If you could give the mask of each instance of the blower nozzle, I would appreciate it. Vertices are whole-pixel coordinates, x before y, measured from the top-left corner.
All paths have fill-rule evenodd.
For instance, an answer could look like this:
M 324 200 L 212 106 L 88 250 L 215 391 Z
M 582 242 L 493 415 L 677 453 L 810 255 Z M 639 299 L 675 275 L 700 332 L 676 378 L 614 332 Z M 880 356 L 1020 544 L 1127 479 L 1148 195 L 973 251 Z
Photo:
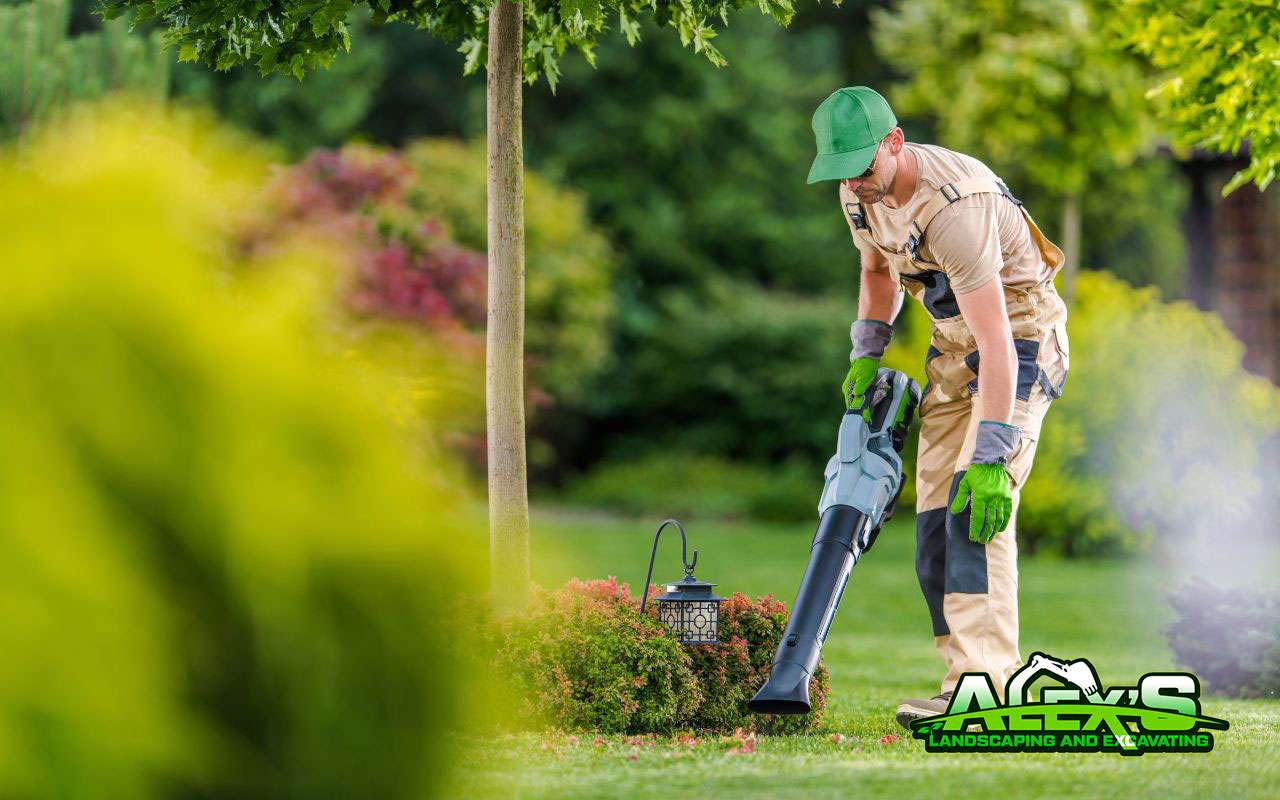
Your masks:
M 750 711 L 768 714 L 805 714 L 811 711 L 809 688 L 824 643 L 850 575 L 861 555 L 871 547 L 883 523 L 891 518 L 903 481 L 900 453 L 921 394 L 918 385 L 901 372 L 881 368 L 866 397 L 871 406 L 870 423 L 863 419 L 861 409 L 847 411 L 841 422 L 836 453 L 828 462 L 819 507 L 820 519 L 811 545 L 809 560 L 768 679 L 748 704 Z

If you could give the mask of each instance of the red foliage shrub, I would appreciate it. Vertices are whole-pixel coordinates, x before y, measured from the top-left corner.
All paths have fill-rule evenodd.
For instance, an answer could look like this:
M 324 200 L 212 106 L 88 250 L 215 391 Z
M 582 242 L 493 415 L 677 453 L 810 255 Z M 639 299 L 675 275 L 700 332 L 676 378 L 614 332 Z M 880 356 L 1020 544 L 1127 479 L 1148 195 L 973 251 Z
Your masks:
M 296 165 L 279 172 L 270 190 L 272 210 L 254 237 L 259 245 L 289 233 L 336 238 L 351 251 L 355 264 L 347 303 L 358 314 L 415 321 L 434 331 L 481 336 L 485 319 L 486 256 L 452 242 L 439 222 L 417 216 L 404 200 L 414 177 L 413 170 L 399 154 L 349 146 L 341 151 L 318 150 Z
M 666 732 L 685 724 L 702 701 L 697 681 L 691 670 L 689 654 L 655 619 L 640 614 L 625 585 L 612 578 L 607 581 L 572 581 L 556 592 L 537 591 L 528 614 L 498 623 L 497 671 L 515 680 L 520 698 L 515 711 L 520 721 L 547 724 L 570 730 L 583 729 L 614 733 Z
M 697 713 L 697 727 L 727 731 L 741 726 L 767 733 L 800 733 L 815 728 L 825 708 L 829 683 L 827 669 L 820 663 L 810 684 L 811 714 L 802 716 L 756 715 L 747 710 L 746 704 L 768 677 L 776 650 L 786 626 L 788 615 L 784 604 L 768 595 L 752 600 L 741 593 L 736 593 L 720 605 L 720 645 L 690 648 L 693 668 L 702 686 L 704 700 Z

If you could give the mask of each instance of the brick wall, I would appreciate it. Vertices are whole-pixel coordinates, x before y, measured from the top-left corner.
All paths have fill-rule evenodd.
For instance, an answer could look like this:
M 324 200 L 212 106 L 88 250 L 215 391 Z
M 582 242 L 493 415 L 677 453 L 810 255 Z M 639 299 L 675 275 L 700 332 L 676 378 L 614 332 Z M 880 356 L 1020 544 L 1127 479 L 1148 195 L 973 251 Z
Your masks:
M 1183 165 L 1193 188 L 1186 222 L 1188 242 L 1190 246 L 1188 296 L 1201 307 L 1218 312 L 1228 327 L 1246 346 L 1245 367 L 1274 381 L 1280 380 L 1280 189 L 1270 189 L 1262 194 L 1250 184 L 1223 198 L 1220 189 L 1241 165 L 1235 159 L 1198 159 Z

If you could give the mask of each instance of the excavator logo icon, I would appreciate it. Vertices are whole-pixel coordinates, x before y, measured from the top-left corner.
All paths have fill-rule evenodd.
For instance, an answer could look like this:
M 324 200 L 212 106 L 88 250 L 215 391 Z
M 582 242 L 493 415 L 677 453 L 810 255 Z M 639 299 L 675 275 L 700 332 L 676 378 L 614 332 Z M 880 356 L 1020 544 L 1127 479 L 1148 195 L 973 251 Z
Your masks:
M 1191 672 L 1154 672 L 1143 675 L 1136 686 L 1103 686 L 1093 665 L 1087 659 L 1063 660 L 1037 652 L 1007 680 L 1002 704 L 988 674 L 967 673 L 961 677 L 945 713 L 913 722 L 913 737 L 924 741 L 928 752 L 1110 752 L 1136 756 L 1149 752 L 1209 752 L 1214 740 L 1210 730 L 1228 730 L 1229 722 L 1201 715 L 1199 681 Z M 1038 702 L 1028 698 L 1028 687 L 1042 676 L 1060 685 L 1043 687 Z

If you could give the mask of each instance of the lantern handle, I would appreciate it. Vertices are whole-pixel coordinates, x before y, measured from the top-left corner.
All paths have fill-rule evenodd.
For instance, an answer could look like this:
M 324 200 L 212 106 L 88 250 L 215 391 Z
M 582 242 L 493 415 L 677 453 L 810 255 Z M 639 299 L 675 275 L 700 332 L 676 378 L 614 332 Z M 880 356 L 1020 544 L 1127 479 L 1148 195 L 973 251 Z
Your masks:
M 641 613 L 644 612 L 647 602 L 648 591 L 650 587 L 656 552 L 661 535 L 668 525 L 674 525 L 680 534 L 682 542 L 682 553 L 681 560 L 687 576 L 691 576 L 695 568 L 698 555 L 697 549 L 695 548 L 692 561 L 687 558 L 687 539 L 685 531 L 681 523 L 674 519 L 667 519 L 660 525 L 655 533 L 641 605 Z

